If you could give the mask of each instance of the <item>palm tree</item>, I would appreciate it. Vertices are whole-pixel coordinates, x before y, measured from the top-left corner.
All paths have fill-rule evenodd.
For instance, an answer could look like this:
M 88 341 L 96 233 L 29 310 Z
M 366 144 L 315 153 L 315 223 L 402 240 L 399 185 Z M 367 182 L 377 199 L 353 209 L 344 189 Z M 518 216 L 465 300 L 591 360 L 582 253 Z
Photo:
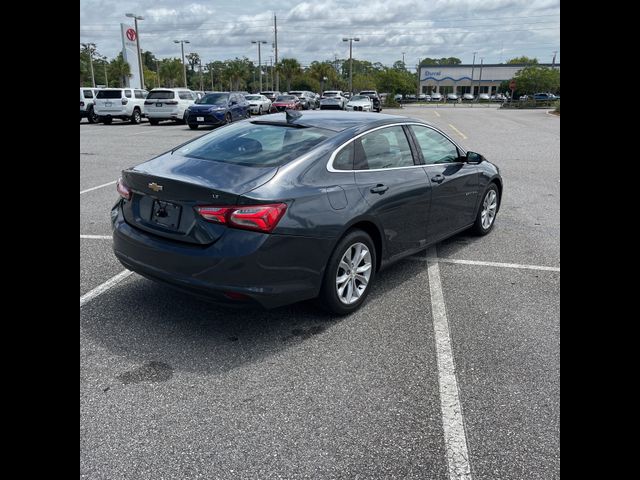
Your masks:
M 285 58 L 281 60 L 278 68 L 284 77 L 287 83 L 287 91 L 291 90 L 291 82 L 292 78 L 301 73 L 301 68 L 300 64 L 296 59 L 292 58 Z
M 121 52 L 115 59 L 110 62 L 109 69 L 109 74 L 111 78 L 117 78 L 121 86 L 126 86 L 128 77 L 132 76 L 129 63 L 125 61 Z
M 244 79 L 244 78 L 247 73 L 247 65 L 243 60 L 237 59 L 227 62 L 224 72 L 224 76 L 231 81 L 232 85 L 232 90 L 239 90 L 240 81 Z
M 182 80 L 183 72 L 182 62 L 178 59 L 163 59 L 161 64 L 160 69 L 161 78 L 165 80 L 169 85 L 170 88 L 174 87 L 176 84 Z
M 321 62 L 313 61 L 310 67 L 309 73 L 312 77 L 320 82 L 320 91 L 324 93 L 324 84 L 325 78 L 329 78 L 335 73 L 335 69 L 332 66 L 330 62 Z

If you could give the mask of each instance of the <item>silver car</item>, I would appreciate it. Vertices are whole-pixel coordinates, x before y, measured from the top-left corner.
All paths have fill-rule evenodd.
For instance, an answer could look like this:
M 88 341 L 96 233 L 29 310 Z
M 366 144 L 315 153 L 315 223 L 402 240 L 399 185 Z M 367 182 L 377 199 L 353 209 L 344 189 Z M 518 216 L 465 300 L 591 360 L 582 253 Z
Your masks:
M 320 109 L 333 109 L 344 110 L 348 101 L 343 95 L 343 91 L 325 91 L 320 101 Z
M 272 102 L 266 96 L 259 94 L 251 94 L 244 96 L 249 104 L 249 109 L 252 114 L 262 115 L 264 113 L 269 113 L 271 108 Z

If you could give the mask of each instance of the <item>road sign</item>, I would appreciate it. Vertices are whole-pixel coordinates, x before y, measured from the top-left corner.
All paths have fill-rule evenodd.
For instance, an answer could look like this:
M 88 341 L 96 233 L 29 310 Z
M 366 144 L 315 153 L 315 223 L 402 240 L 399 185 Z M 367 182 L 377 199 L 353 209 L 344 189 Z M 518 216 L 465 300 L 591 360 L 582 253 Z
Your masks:
M 509 88 L 512 90 L 515 90 L 516 86 L 516 84 L 515 80 L 511 80 L 509 84 Z

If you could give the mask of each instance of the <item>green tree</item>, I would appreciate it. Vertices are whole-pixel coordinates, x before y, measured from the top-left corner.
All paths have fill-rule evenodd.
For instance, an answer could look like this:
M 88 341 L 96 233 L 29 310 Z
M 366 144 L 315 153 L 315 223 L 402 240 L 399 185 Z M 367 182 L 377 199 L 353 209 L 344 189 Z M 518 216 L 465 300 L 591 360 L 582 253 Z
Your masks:
M 283 76 L 287 84 L 287 91 L 291 90 L 291 82 L 293 78 L 297 75 L 301 73 L 301 68 L 300 64 L 296 59 L 292 58 L 283 58 L 280 63 L 278 69 Z
M 195 66 L 199 64 L 200 60 L 200 57 L 198 53 L 189 53 L 184 57 L 186 58 L 192 72 L 194 72 L 195 68 Z
M 130 65 L 124 59 L 122 53 L 119 53 L 117 57 L 111 61 L 108 68 L 108 72 L 111 86 L 123 87 L 126 86 L 128 78 L 133 74 L 131 74 Z
M 172 88 L 178 85 L 182 85 L 183 77 L 183 68 L 181 60 L 177 58 L 171 59 L 163 59 L 160 64 L 160 84 Z
M 533 94 L 539 92 L 557 92 L 560 87 L 560 73 L 558 69 L 542 66 L 532 65 L 523 68 L 517 72 L 514 78 L 516 82 L 518 92 L 525 94 Z
M 401 71 L 406 70 L 406 66 L 404 62 L 400 60 L 399 60 L 395 62 L 394 63 L 392 68 L 395 70 Z
M 235 59 L 226 62 L 226 67 L 224 71 L 224 75 L 231 83 L 231 90 L 240 90 L 240 84 L 245 85 L 248 83 L 247 78 L 250 74 L 249 63 L 246 58 L 244 59 L 235 58 Z
M 532 65 L 537 64 L 539 63 L 537 59 L 538 58 L 531 58 L 524 56 L 520 56 L 522 57 L 517 57 L 509 60 L 505 63 L 510 64 L 521 64 Z
M 310 76 L 319 82 L 320 93 L 324 91 L 325 85 L 324 86 L 325 80 L 323 79 L 332 80 L 336 76 L 336 72 L 330 61 L 321 62 L 313 61 L 308 71 Z

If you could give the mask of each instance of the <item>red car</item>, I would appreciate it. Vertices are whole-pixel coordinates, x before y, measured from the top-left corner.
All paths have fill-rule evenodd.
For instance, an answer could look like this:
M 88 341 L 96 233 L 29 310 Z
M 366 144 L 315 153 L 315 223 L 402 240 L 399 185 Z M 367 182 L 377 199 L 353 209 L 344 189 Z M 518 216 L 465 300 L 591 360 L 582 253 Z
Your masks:
M 281 112 L 287 109 L 302 110 L 302 105 L 300 101 L 297 96 L 293 95 L 281 95 L 276 98 L 272 104 L 271 112 Z

